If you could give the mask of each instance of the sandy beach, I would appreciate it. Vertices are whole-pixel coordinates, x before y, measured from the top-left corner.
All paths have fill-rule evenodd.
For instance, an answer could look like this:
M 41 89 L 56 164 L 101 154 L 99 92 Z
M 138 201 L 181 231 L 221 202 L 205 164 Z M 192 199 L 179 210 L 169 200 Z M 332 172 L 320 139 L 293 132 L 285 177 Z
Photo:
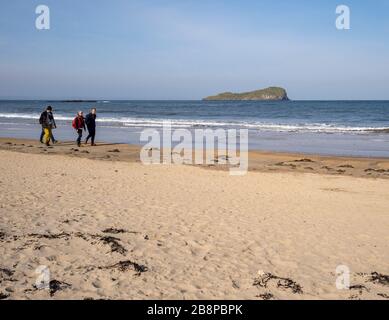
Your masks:
M 230 176 L 225 168 L 216 166 L 145 166 L 139 162 L 139 147 L 109 144 L 92 147 L 77 148 L 71 143 L 64 143 L 48 148 L 35 141 L 1 138 L 0 144 L 0 298 L 5 299 L 324 299 L 389 299 L 389 160 L 376 158 L 347 158 L 259 152 L 250 152 L 249 174 L 241 177 Z M 351 273 L 351 288 L 342 290 L 336 288 L 336 267 L 346 265 Z M 43 270 L 49 270 L 49 287 L 40 289 L 36 284 Z

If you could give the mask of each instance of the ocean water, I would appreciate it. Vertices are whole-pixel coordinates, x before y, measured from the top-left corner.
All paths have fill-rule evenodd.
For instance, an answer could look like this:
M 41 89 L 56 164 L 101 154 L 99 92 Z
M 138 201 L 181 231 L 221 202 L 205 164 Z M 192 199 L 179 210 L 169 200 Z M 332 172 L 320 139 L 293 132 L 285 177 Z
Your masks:
M 274 102 L 176 101 L 108 101 L 86 102 L 34 101 L 0 101 L 0 136 L 7 137 L 38 138 L 40 131 L 38 118 L 45 106 L 52 105 L 58 128 L 54 133 L 59 140 L 74 140 L 74 133 L 71 127 L 71 122 L 78 110 L 82 110 L 86 113 L 92 106 L 98 108 L 98 137 L 99 141 L 139 144 L 139 133 L 146 128 L 160 129 L 166 120 L 170 120 L 174 128 L 184 128 L 192 130 L 199 128 L 239 128 L 249 129 L 249 148 L 272 151 L 313 153 L 333 155 L 389 157 L 389 101 L 290 101 Z

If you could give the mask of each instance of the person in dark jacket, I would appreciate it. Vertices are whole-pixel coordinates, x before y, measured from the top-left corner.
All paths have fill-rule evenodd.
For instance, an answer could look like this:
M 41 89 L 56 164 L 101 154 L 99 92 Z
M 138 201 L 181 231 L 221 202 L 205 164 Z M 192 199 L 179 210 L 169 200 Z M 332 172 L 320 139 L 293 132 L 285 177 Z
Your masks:
M 76 130 L 78 135 L 77 142 L 78 147 L 82 146 L 81 145 L 81 143 L 83 131 L 84 130 L 86 131 L 84 116 L 82 111 L 79 111 L 74 119 L 72 123 L 73 128 Z
M 45 111 L 41 114 L 39 121 L 42 127 L 42 131 L 40 139 L 41 143 L 45 143 L 48 147 L 50 144 L 50 140 L 54 143 L 58 142 L 54 139 L 54 137 L 52 131 L 56 126 L 56 125 L 52 111 L 53 111 L 51 106 L 48 106 Z
M 88 131 L 89 134 L 88 135 L 85 142 L 87 145 L 90 138 L 91 140 L 91 145 L 94 146 L 95 146 L 96 125 L 96 116 L 97 118 L 96 111 L 97 113 L 96 108 L 92 108 L 90 111 L 90 113 L 86 116 L 85 121 Z

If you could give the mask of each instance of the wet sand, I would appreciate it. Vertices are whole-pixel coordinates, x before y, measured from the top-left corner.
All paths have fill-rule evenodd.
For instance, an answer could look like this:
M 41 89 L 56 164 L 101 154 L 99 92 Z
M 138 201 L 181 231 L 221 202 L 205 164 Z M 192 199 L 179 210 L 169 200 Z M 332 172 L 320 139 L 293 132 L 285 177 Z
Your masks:
M 326 174 L 340 176 L 366 177 L 379 178 L 389 178 L 389 158 L 374 158 L 323 156 L 304 154 L 281 153 L 258 151 L 249 151 L 249 171 L 257 172 L 296 172 L 320 174 Z M 133 163 L 140 163 L 140 146 L 114 143 L 99 143 L 97 147 L 85 146 L 84 144 L 79 148 L 72 142 L 62 142 L 58 144 L 47 147 L 35 140 L 4 138 L 0 138 L 0 150 L 15 151 L 25 153 L 55 155 L 65 155 L 73 157 L 109 161 L 121 161 Z M 218 164 L 218 157 L 216 154 L 214 164 L 202 165 L 195 165 L 199 167 L 216 170 L 228 170 L 229 166 Z M 224 158 L 221 154 L 219 159 Z
M 0 299 L 311 299 L 389 299 L 389 159 L 324 157 L 305 155 L 257 152 L 249 152 L 250 170 L 246 176 L 231 177 L 224 166 L 145 166 L 139 163 L 139 147 L 113 144 L 77 148 L 73 143 L 64 143 L 48 148 L 35 141 L 0 138 Z M 335 286 L 336 276 L 335 271 L 338 265 L 347 265 L 351 273 L 351 288 L 339 291 Z M 47 288 L 37 287 L 37 280 L 41 280 L 42 270 L 49 270 Z

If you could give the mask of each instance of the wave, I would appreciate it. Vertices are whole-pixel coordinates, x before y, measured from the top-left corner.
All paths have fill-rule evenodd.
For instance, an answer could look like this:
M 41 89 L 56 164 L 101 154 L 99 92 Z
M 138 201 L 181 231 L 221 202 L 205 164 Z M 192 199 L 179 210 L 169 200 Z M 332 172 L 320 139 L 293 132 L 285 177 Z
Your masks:
M 21 119 L 34 120 L 38 120 L 40 117 L 40 113 L 23 114 L 17 113 L 0 113 L 0 118 L 13 119 Z M 63 116 L 61 115 L 56 114 L 55 117 L 56 120 L 65 121 L 69 120 L 71 121 L 74 117 Z
M 268 123 L 261 122 L 225 121 L 196 120 L 178 119 L 137 118 L 125 117 L 101 117 L 96 120 L 103 125 L 113 125 L 125 127 L 136 127 L 140 128 L 144 127 L 161 128 L 168 120 L 174 128 L 243 128 L 261 131 L 294 132 L 339 133 L 389 133 L 389 127 L 359 127 L 321 123 L 286 124 Z M 18 113 L 0 113 L 0 118 L 15 119 L 38 120 L 41 114 L 35 113 L 24 114 Z M 72 121 L 74 117 L 59 114 L 55 114 L 56 121 Z

